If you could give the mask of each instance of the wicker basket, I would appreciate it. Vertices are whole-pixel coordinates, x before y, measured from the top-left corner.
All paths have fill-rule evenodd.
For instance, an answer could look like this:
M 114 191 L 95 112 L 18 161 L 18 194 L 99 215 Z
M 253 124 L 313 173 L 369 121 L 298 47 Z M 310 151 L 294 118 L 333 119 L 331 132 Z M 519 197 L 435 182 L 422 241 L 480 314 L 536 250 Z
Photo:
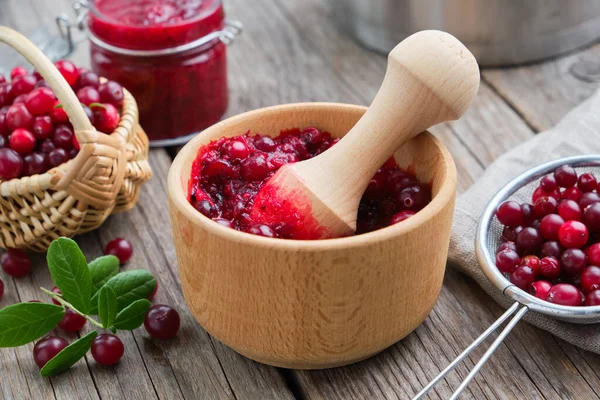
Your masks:
M 69 85 L 47 57 L 24 36 L 6 27 L 0 27 L 0 41 L 8 44 L 30 61 L 53 89 L 73 125 L 81 150 L 75 158 L 43 174 L 0 182 L 0 248 L 16 248 L 34 251 L 46 251 L 51 241 L 60 236 L 70 237 L 98 228 L 111 213 L 124 211 L 133 207 L 137 202 L 141 185 L 153 175 L 148 162 L 148 139 L 138 122 L 138 109 L 133 96 L 126 91 L 118 128 L 110 135 L 98 132 L 93 127 Z

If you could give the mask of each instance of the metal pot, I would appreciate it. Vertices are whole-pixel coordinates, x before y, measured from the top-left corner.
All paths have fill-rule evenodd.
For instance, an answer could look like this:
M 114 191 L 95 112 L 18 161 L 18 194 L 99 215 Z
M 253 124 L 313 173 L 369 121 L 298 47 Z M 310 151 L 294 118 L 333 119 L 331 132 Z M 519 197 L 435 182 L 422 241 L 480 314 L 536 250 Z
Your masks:
M 446 31 L 454 35 L 465 44 L 483 66 L 495 66 L 531 62 L 560 54 L 593 42 L 600 37 L 600 1 L 595 0 L 397 0 L 331 0 L 334 18 L 340 27 L 366 46 L 386 54 L 399 42 L 412 33 L 426 29 L 438 29 Z

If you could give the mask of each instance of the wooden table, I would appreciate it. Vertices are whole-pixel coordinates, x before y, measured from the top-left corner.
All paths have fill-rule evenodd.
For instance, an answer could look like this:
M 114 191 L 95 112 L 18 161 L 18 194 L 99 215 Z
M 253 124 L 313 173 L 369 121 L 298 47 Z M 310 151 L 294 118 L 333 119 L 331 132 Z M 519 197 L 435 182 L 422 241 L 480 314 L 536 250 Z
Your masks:
M 107 221 L 101 229 L 77 238 L 89 258 L 101 255 L 104 243 L 117 236 L 129 238 L 135 247 L 134 257 L 126 268 L 147 268 L 156 275 L 160 286 L 155 302 L 172 304 L 182 313 L 182 327 L 177 339 L 166 343 L 151 340 L 144 329 L 120 334 L 127 348 L 123 360 L 114 368 L 99 367 L 90 357 L 79 362 L 70 372 L 48 379 L 41 378 L 31 356 L 33 345 L 0 350 L 0 397 L 8 399 L 152 399 L 203 398 L 272 399 L 409 399 L 504 311 L 470 279 L 448 268 L 442 292 L 433 312 L 415 332 L 377 356 L 348 367 L 317 371 L 285 370 L 262 365 L 242 357 L 207 334 L 188 313 L 181 292 L 167 209 L 166 176 L 174 151 L 154 149 L 150 157 L 155 177 L 145 186 L 138 206 L 131 211 Z M 368 105 L 377 91 L 385 69 L 385 57 L 366 50 L 338 32 L 330 21 L 327 0 L 266 1 L 226 0 L 228 15 L 244 22 L 246 29 L 229 51 L 230 103 L 228 116 L 268 105 L 304 101 L 325 101 Z M 517 68 L 483 70 L 480 93 L 465 117 L 456 123 L 438 125 L 432 130 L 451 150 L 459 170 L 459 190 L 463 193 L 494 159 L 513 146 L 552 126 L 570 109 L 590 95 L 600 83 L 600 43 L 557 59 Z M 517 327 L 464 393 L 464 398 L 488 399 L 591 399 L 600 397 L 600 356 L 580 350 L 524 322 Z M 58 10 L 68 11 L 69 0 L 0 0 L 0 22 L 29 34 L 41 24 L 51 24 Z M 40 297 L 39 286 L 52 287 L 43 257 L 36 256 L 32 275 L 15 281 L 0 271 L 7 288 L 0 307 Z M 431 392 L 431 398 L 447 398 L 483 353 L 479 349 Z M 81 66 L 89 63 L 85 44 L 72 56 Z

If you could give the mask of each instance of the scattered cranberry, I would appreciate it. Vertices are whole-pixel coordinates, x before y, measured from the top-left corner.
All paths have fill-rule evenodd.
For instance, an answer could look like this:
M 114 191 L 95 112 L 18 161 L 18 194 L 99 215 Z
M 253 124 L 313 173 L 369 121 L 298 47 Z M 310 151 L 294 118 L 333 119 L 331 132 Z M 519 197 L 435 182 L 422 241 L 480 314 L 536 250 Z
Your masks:
M 585 295 L 584 305 L 587 306 L 596 306 L 600 305 L 600 290 L 595 290 L 590 292 Z
M 550 282 L 542 280 L 537 280 L 539 281 L 536 281 L 530 286 L 529 293 L 543 300 L 546 300 L 548 293 L 552 287 L 553 286 Z
M 22 155 L 28 154 L 32 152 L 36 145 L 36 139 L 32 132 L 21 128 L 17 128 L 19 129 L 14 130 L 10 136 L 9 141 L 10 148 L 14 150 L 18 153 Z
M 556 169 L 554 173 L 554 177 L 557 183 L 557 185 L 563 188 L 568 188 L 574 186 L 577 182 L 577 174 L 575 170 L 570 165 L 564 165 Z
M 60 328 L 68 332 L 76 332 L 82 329 L 86 322 L 86 318 L 68 308 L 65 315 L 58 325 Z
M 14 249 L 8 249 L 0 258 L 0 263 L 5 272 L 9 275 L 13 277 L 22 277 L 28 275 L 31 270 L 32 264 L 28 254 L 20 250 Z
M 92 355 L 96 362 L 102 365 L 108 366 L 116 364 L 122 357 L 124 353 L 124 345 L 120 338 L 112 334 L 100 334 L 93 340 L 91 349 Z
M 561 305 L 570 306 L 581 306 L 583 298 L 582 300 L 581 292 L 573 285 L 564 283 L 560 283 L 553 286 L 548 293 L 546 300 L 552 303 Z
M 100 99 L 101 102 L 111 104 L 117 107 L 123 105 L 124 96 L 123 87 L 116 82 L 112 81 L 108 81 L 100 85 L 99 89 Z
M 33 354 L 34 360 L 40 369 L 44 367 L 47 363 L 66 347 L 68 346 L 68 342 L 65 339 L 54 336 L 47 336 L 36 343 L 34 347 Z
M 164 340 L 173 339 L 176 335 L 180 326 L 180 317 L 178 312 L 170 306 L 164 305 L 154 305 L 147 313 L 144 320 L 144 325 L 148 333 L 154 338 Z
M 76 66 L 72 62 L 64 60 L 60 60 L 55 63 L 56 67 L 63 76 L 67 82 L 70 86 L 74 86 L 77 81 L 79 73 Z
M 7 148 L 0 148 L 0 179 L 9 180 L 14 178 L 18 178 L 21 174 L 23 170 L 23 161 L 20 155 L 15 151 L 11 149 Z
M 504 225 L 512 227 L 522 225 L 523 221 L 523 211 L 519 203 L 512 201 L 505 201 L 499 206 L 497 210 L 496 215 L 499 221 Z
M 509 249 L 505 249 L 501 251 L 496 255 L 496 265 L 498 269 L 502 272 L 507 273 L 512 273 L 516 269 L 520 262 L 520 258 L 516 251 Z
M 107 104 L 97 105 L 91 107 L 94 116 L 95 126 L 99 131 L 110 134 L 118 127 L 119 119 L 119 115 L 116 108 L 111 104 L 105 103 Z
M 533 269 L 527 266 L 519 266 L 512 272 L 510 276 L 510 280 L 514 285 L 523 290 L 527 290 L 533 284 L 535 280 L 535 273 Z
M 544 276 L 549 279 L 555 279 L 559 277 L 561 273 L 561 270 L 559 261 L 556 257 L 548 256 L 550 257 L 545 257 L 540 260 L 540 273 Z
M 403 221 L 409 218 L 415 214 L 415 212 L 411 210 L 403 210 L 393 215 L 391 220 L 391 224 L 395 224 Z M 516 250 L 516 245 L 515 248 Z
M 106 246 L 104 252 L 107 255 L 113 255 L 119 258 L 121 264 L 125 264 L 131 257 L 133 253 L 133 247 L 130 242 L 125 239 L 121 238 L 116 238 L 109 242 Z
M 560 227 L 559 234 L 559 239 L 561 244 L 567 248 L 580 248 L 584 246 L 587 242 L 589 236 L 587 227 L 582 223 L 578 221 L 567 221 Z
M 588 173 L 584 173 L 579 177 L 577 185 L 579 189 L 583 192 L 591 192 L 595 190 L 598 184 L 597 180 L 596 179 L 593 174 Z

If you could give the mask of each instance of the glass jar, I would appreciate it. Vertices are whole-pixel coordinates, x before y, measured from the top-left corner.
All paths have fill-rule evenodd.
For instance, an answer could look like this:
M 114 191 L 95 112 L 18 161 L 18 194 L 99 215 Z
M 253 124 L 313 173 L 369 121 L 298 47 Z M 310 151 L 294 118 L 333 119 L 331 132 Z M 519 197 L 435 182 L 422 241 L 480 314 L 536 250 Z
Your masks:
M 120 83 L 134 95 L 140 111 L 140 123 L 147 133 L 152 146 L 175 145 L 185 143 L 195 134 L 220 120 L 227 108 L 228 100 L 226 53 L 226 45 L 242 30 L 239 23 L 225 21 L 221 0 L 92 0 L 89 4 L 88 26 L 91 43 L 91 55 L 92 69 L 99 75 Z

